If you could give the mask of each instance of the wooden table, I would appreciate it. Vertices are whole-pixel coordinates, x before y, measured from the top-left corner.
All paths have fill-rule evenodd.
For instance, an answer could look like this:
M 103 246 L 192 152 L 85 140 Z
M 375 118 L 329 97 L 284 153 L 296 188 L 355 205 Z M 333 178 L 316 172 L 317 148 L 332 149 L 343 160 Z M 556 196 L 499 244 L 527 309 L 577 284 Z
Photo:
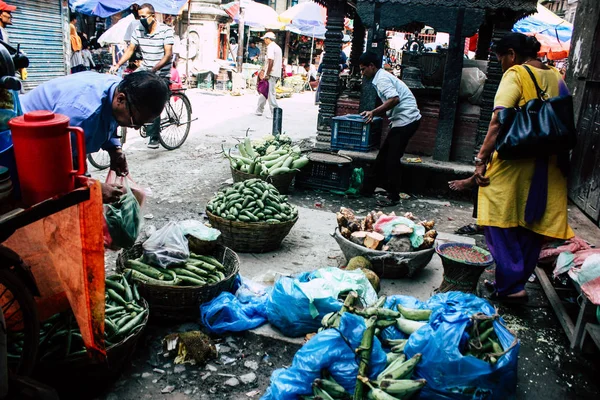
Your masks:
M 569 340 L 571 349 L 577 348 L 582 349 L 585 338 L 589 335 L 600 350 L 600 325 L 584 321 L 585 314 L 590 307 L 596 307 L 585 295 L 579 286 L 574 281 L 574 286 L 583 298 L 575 325 L 567 312 L 550 280 L 543 269 L 536 267 L 535 272 L 546 295 L 553 309 Z

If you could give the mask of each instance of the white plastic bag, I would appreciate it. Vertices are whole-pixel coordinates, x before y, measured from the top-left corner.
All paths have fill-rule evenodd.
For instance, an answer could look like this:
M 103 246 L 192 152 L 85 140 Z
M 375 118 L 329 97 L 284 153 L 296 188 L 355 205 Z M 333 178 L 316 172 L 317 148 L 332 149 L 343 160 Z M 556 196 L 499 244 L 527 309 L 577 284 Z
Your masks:
M 461 82 L 460 86 L 459 97 L 464 98 L 468 98 L 472 104 L 478 104 L 480 95 L 481 95 L 486 79 L 486 74 L 482 72 L 479 68 L 473 67 L 475 68 L 464 68 L 462 71 Z
M 188 258 L 190 254 L 188 245 L 188 241 L 178 223 L 174 222 L 170 222 L 157 231 L 143 243 L 143 261 L 148 264 L 165 268 L 170 265 L 183 263 Z

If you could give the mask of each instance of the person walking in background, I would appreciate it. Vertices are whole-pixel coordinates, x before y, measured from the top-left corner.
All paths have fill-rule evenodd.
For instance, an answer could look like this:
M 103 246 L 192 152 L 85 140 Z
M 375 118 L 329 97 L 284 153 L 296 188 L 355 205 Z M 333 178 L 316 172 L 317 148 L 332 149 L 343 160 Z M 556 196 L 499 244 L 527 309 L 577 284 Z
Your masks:
M 275 89 L 278 81 L 282 75 L 282 50 L 275 42 L 275 34 L 272 32 L 267 32 L 262 38 L 267 46 L 266 66 L 264 67 L 265 75 L 264 79 L 268 82 L 268 99 L 263 96 L 259 96 L 256 115 L 262 116 L 266 102 L 268 101 L 272 117 L 274 109 L 279 107 L 276 100 L 276 91 Z
M 383 104 L 373 110 L 361 112 L 366 123 L 370 123 L 374 116 L 378 116 L 388 114 L 391 124 L 391 128 L 377 156 L 375 163 L 375 179 L 366 181 L 363 191 L 366 195 L 374 193 L 377 186 L 385 189 L 387 193 L 386 198 L 378 201 L 378 205 L 382 207 L 398 204 L 400 199 L 400 181 L 401 159 L 408 143 L 419 127 L 421 116 L 415 97 L 405 83 L 393 75 L 381 68 L 382 59 L 376 54 L 372 52 L 368 52 L 361 55 L 359 59 L 360 71 L 364 77 L 372 79 L 372 84 Z
M 156 20 L 154 7 L 150 4 L 146 3 L 141 5 L 138 14 L 140 18 L 140 27 L 133 32 L 129 46 L 119 61 L 110 69 L 113 74 L 126 62 L 133 56 L 137 47 L 141 53 L 142 59 L 142 63 L 138 71 L 146 70 L 156 73 L 168 82 L 170 78 L 172 63 L 172 49 L 174 41 L 174 32 L 172 28 L 160 23 Z M 160 122 L 160 116 L 158 116 L 151 125 L 146 128 L 146 132 L 149 137 L 148 147 L 154 149 L 159 148 Z
M 16 11 L 17 7 L 8 4 L 0 0 L 0 39 L 6 43 L 10 44 L 10 42 L 6 27 L 13 24 L 12 21 L 12 12 Z
M 511 160 L 501 160 L 495 150 L 496 140 L 500 130 L 499 111 L 506 108 L 521 107 L 538 96 L 534 82 L 528 71 L 532 73 L 547 99 L 570 94 L 558 70 L 547 66 L 536 58 L 541 45 L 534 37 L 516 33 L 509 33 L 492 45 L 492 49 L 501 64 L 504 73 L 494 100 L 494 112 L 483 144 L 475 160 L 475 179 L 479 187 L 477 217 L 477 224 L 484 227 L 484 233 L 487 245 L 496 263 L 495 282 L 486 282 L 486 286 L 493 291 L 491 299 L 507 302 L 526 302 L 528 298 L 525 285 L 536 267 L 544 238 L 571 239 L 575 234 L 568 224 L 567 176 L 570 161 L 568 150 L 561 154 L 552 156 Z
M 76 26 L 77 22 L 77 14 L 73 13 L 70 17 L 70 41 L 72 54 L 71 55 L 71 73 L 73 74 L 79 72 L 85 71 L 84 60 L 81 51 L 83 47 L 81 37 L 78 35 Z

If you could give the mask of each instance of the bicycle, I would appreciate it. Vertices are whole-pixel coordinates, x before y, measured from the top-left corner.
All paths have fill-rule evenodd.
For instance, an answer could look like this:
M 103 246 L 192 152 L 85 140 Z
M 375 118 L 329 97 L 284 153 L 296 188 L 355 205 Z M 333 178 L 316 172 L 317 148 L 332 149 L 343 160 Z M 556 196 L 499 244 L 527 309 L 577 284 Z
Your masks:
M 192 120 L 192 108 L 189 99 L 185 93 L 185 89 L 172 89 L 169 99 L 161 115 L 160 125 L 159 140 L 160 144 L 167 150 L 174 150 L 182 146 L 189 134 Z M 91 165 L 100 170 L 107 169 L 110 165 L 110 158 L 107 151 L 101 149 L 99 152 L 87 154 L 87 158 Z M 126 135 L 127 129 L 124 127 L 120 127 L 120 138 L 122 146 L 126 141 Z M 143 139 L 147 137 L 146 126 L 140 127 L 140 135 Z

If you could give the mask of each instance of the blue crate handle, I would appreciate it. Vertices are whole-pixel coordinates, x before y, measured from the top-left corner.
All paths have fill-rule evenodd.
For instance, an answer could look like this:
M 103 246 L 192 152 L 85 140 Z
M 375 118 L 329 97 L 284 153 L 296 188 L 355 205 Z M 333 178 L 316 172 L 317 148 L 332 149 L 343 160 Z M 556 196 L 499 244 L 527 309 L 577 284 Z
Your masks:
M 347 120 L 359 122 L 364 122 L 364 117 L 359 114 L 346 114 L 348 115 L 334 117 L 333 119 L 336 120 Z M 381 120 L 381 117 L 374 117 L 372 122 L 377 122 L 377 121 Z

